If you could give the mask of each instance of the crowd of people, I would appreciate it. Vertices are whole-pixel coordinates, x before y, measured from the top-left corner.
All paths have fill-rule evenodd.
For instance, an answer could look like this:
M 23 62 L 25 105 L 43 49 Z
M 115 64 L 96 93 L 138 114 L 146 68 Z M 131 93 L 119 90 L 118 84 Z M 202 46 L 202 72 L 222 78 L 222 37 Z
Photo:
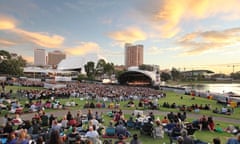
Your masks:
M 182 110 L 176 114 L 172 112 L 169 113 L 161 119 L 156 117 L 153 112 L 149 112 L 146 116 L 141 113 L 133 113 L 128 120 L 126 119 L 123 112 L 118 108 L 111 112 L 112 121 L 110 122 L 108 126 L 104 125 L 103 113 L 93 112 L 89 109 L 87 113 L 82 113 L 79 111 L 75 116 L 70 111 L 62 117 L 57 117 L 53 114 L 47 115 L 42 107 L 46 105 L 41 103 L 41 99 L 61 98 L 64 97 L 68 98 L 70 97 L 83 98 L 93 100 L 104 102 L 106 100 L 112 102 L 129 101 L 127 105 L 129 107 L 133 107 L 136 105 L 133 100 L 139 100 L 138 106 L 140 107 L 150 103 L 156 107 L 158 103 L 158 99 L 166 96 L 166 94 L 158 90 L 144 87 L 132 87 L 111 85 L 80 83 L 68 83 L 66 88 L 37 90 L 23 90 L 19 89 L 18 93 L 24 97 L 28 98 L 30 102 L 28 107 L 32 109 L 36 109 L 34 117 L 30 120 L 22 120 L 19 114 L 16 114 L 12 119 L 7 113 L 4 118 L 4 123 L 0 133 L 6 137 L 7 143 L 16 144 L 21 143 L 23 144 L 31 142 L 42 143 L 54 143 L 58 144 L 67 143 L 98 143 L 100 144 L 109 142 L 99 138 L 102 136 L 112 136 L 119 139 L 115 141 L 115 144 L 126 143 L 125 138 L 131 138 L 130 144 L 141 144 L 137 134 L 131 134 L 129 128 L 138 129 L 141 134 L 146 134 L 155 138 L 164 138 L 167 134 L 170 138 L 170 140 L 177 140 L 179 144 L 194 143 L 200 142 L 205 143 L 200 140 L 195 140 L 189 136 L 193 134 L 195 130 L 207 130 L 212 132 L 216 131 L 216 124 L 211 116 L 208 117 L 204 115 L 200 118 L 190 123 L 186 123 L 187 115 L 186 110 Z M 203 109 L 210 110 L 211 106 L 207 104 L 205 105 L 195 105 L 189 106 L 193 109 Z M 184 108 L 183 106 L 179 106 L 175 103 L 169 105 L 168 102 L 164 102 L 165 107 L 178 108 Z M 4 85 L 4 90 L 1 94 L 1 97 L 6 97 L 5 87 Z M 228 127 L 225 131 L 233 131 L 233 127 Z M 19 103 L 15 102 L 13 107 L 18 107 Z M 238 128 L 234 128 L 235 134 L 239 132 Z M 217 144 L 218 140 L 217 138 L 213 140 L 215 144 Z M 40 108 L 32 107 L 33 104 Z M 11 92 L 8 93 L 11 97 Z M 89 108 L 93 107 L 85 107 Z

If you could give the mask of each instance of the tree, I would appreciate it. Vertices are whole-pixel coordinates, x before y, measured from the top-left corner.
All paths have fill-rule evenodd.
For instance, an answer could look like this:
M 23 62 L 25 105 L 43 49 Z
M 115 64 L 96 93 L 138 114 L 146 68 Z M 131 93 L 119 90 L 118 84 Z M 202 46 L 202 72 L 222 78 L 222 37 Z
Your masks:
M 106 63 L 104 59 L 100 59 L 97 64 L 95 72 L 97 76 L 102 76 L 104 74 L 104 70 Z
M 10 54 L 6 51 L 1 50 L 0 53 L 1 56 L 4 56 L 8 58 L 4 60 L 0 63 L 0 74 L 6 74 L 14 76 L 22 76 L 23 74 L 23 68 L 26 64 L 26 60 L 23 59 L 22 56 L 18 56 L 17 58 L 12 59 Z
M 11 59 L 11 56 L 9 52 L 2 50 L 0 50 L 0 56 L 6 56 L 8 58 L 6 59 Z
M 165 72 L 162 72 L 160 76 L 161 78 L 161 80 L 166 81 L 170 80 L 171 78 L 170 74 Z
M 104 73 L 105 73 L 109 76 L 113 74 L 114 74 L 114 64 L 112 63 L 107 63 L 104 68 Z
M 76 78 L 80 81 L 88 79 L 87 78 L 87 76 L 83 74 L 78 75 L 78 78 Z
M 240 72 L 235 72 L 237 73 L 232 73 L 230 74 L 233 79 L 240 79 Z
M 175 81 L 180 79 L 181 77 L 181 75 L 180 70 L 179 72 L 176 68 L 172 68 L 171 73 L 172 79 Z
M 94 79 L 95 69 L 95 63 L 91 61 L 88 61 L 90 62 L 86 62 L 88 63 L 84 65 L 84 68 L 88 78 L 90 79 Z

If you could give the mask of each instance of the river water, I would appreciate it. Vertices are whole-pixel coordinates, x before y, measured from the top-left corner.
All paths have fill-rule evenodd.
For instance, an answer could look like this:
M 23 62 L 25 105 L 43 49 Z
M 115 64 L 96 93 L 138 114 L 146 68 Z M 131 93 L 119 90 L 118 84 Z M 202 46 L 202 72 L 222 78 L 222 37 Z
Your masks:
M 183 87 L 192 88 L 199 91 L 209 91 L 215 93 L 226 93 L 231 92 L 235 93 L 235 94 L 240 96 L 240 84 L 238 83 L 224 84 L 226 83 L 217 84 L 213 83 L 215 84 L 203 84 L 187 85 Z

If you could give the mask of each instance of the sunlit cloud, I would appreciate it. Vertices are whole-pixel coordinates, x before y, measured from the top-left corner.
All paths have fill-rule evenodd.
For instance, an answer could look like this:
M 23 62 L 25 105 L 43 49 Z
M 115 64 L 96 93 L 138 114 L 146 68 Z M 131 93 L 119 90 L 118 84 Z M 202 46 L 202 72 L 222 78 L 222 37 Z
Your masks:
M 194 32 L 186 35 L 181 38 L 177 43 L 181 45 L 183 49 L 185 55 L 190 55 L 198 54 L 214 50 L 217 50 L 225 48 L 230 46 L 237 45 L 240 43 L 240 28 L 231 28 L 233 29 L 228 29 L 221 31 L 212 31 L 198 32 Z
M 65 52 L 71 55 L 84 55 L 88 53 L 98 53 L 100 51 L 100 47 L 97 43 L 91 42 L 81 42 L 80 45 L 73 47 L 65 48 Z
M 64 41 L 64 37 L 54 34 L 49 34 L 45 32 L 33 32 L 22 29 L 17 26 L 17 21 L 13 18 L 9 16 L 4 15 L 0 15 L 0 30 L 2 30 L 10 32 L 5 34 L 17 40 L 15 40 L 11 40 L 15 42 L 5 41 L 2 40 L 0 43 L 1 45 L 10 46 L 25 43 L 32 43 L 37 45 L 40 46 L 48 48 L 56 48 L 60 47 L 63 43 Z M 20 40 L 17 39 L 22 39 Z
M 149 20 L 149 17 L 152 21 L 151 26 L 157 30 L 157 32 L 160 32 L 160 35 L 165 38 L 170 38 L 174 36 L 179 32 L 181 31 L 181 22 L 187 22 L 192 20 L 196 20 L 208 18 L 217 16 L 224 20 L 229 19 L 227 20 L 239 19 L 240 17 L 240 8 L 239 10 L 240 1 L 238 0 L 227 0 L 229 1 L 223 0 L 177 0 L 179 1 L 173 0 L 165 0 L 161 1 L 149 0 L 151 1 L 146 1 L 139 7 L 143 9 L 141 11 Z M 148 6 L 147 8 L 145 7 Z
M 13 29 L 12 31 L 19 35 L 20 36 L 25 40 L 33 43 L 43 47 L 52 48 L 57 48 L 61 46 L 64 41 L 64 38 L 62 36 L 56 35 L 50 35 L 47 33 L 32 32 L 23 30 L 21 29 Z
M 2 39 L 0 39 L 0 47 L 8 47 L 16 45 L 16 43 L 14 42 Z
M 16 20 L 15 20 L 12 18 L 2 15 L 0 15 L 0 30 L 5 30 L 14 29 L 16 25 Z
M 116 41 L 120 43 L 125 43 L 130 42 L 128 43 L 133 43 L 137 41 L 145 40 L 147 37 L 147 35 L 140 29 L 136 27 L 129 27 L 123 30 L 112 32 L 108 34 L 109 37 Z

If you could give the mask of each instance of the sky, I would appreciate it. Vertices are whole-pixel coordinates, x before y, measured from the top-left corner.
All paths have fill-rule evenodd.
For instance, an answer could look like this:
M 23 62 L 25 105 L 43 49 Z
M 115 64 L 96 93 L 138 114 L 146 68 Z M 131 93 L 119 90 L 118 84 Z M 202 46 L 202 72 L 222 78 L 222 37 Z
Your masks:
M 240 0 L 0 0 L 0 49 L 21 55 L 29 62 L 33 62 L 34 49 L 39 48 L 44 48 L 47 52 L 57 50 L 66 52 L 67 57 L 97 53 L 116 65 L 124 65 L 124 43 L 140 44 L 144 44 L 144 64 L 150 64 L 159 65 L 161 69 L 170 69 L 174 67 L 182 71 L 187 70 L 207 69 L 212 70 L 216 73 L 228 73 L 240 71 L 240 4 Z

